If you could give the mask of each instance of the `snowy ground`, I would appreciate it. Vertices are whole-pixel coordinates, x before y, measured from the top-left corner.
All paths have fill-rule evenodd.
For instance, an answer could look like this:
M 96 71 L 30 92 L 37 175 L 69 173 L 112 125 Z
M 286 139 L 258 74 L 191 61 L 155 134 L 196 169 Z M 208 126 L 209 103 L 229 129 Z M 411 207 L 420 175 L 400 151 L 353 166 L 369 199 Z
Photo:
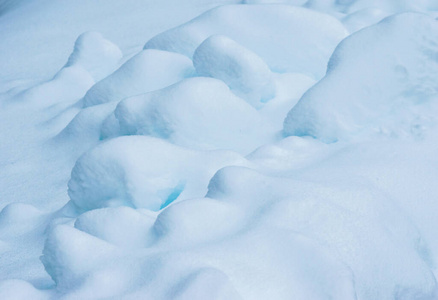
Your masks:
M 243 1 L 179 0 L 146 1 L 86 0 L 0 0 L 0 299 L 285 299 L 438 300 L 438 2 L 434 0 L 247 0 Z

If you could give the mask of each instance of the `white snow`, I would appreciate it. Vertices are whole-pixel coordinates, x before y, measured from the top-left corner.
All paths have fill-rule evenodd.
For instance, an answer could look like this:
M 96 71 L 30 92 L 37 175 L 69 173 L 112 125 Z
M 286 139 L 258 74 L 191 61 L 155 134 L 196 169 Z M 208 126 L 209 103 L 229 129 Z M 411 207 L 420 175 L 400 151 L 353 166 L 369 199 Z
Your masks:
M 438 298 L 437 268 L 438 256 L 438 158 L 438 3 L 434 0 L 263 0 L 225 1 L 55 0 L 0 0 L 0 235 L 0 299 L 115 299 L 242 300 L 246 299 L 433 300 Z
M 222 81 L 209 78 L 198 77 L 182 81 L 165 89 L 154 92 L 125 99 L 119 103 L 115 110 L 115 116 L 119 123 L 121 134 L 134 134 L 149 135 L 169 140 L 178 145 L 203 149 L 225 149 L 248 152 L 267 140 L 267 126 L 256 110 L 242 99 L 234 95 Z
M 426 15 L 414 13 L 407 13 L 385 18 L 382 22 L 355 33 L 340 43 L 331 58 L 326 76 L 306 93 L 289 113 L 284 125 L 285 135 L 310 135 L 329 142 L 338 140 L 368 130 L 385 130 L 389 125 L 380 128 L 388 117 L 394 119 L 390 123 L 397 122 L 394 129 L 389 128 L 390 134 L 399 134 L 412 131 L 414 120 L 417 116 L 428 117 L 430 110 L 429 105 L 434 105 L 438 88 L 436 77 L 438 73 L 438 24 L 436 20 Z
M 274 72 L 299 72 L 319 79 L 326 72 L 326 64 L 334 48 L 347 34 L 346 30 L 338 20 L 328 15 L 294 6 L 282 5 L 231 5 L 229 6 L 222 6 L 209 11 L 187 23 L 158 35 L 154 37 L 146 43 L 145 49 L 160 49 L 181 53 L 191 58 L 199 45 L 208 37 L 218 34 L 227 36 L 241 45 L 252 51 L 263 59 Z
M 76 41 L 73 52 L 70 56 L 65 67 L 80 65 L 89 72 L 95 81 L 98 81 L 105 77 L 114 71 L 123 55 L 118 46 L 103 38 L 99 32 L 87 32 L 80 35 Z
M 79 209 L 88 210 L 104 207 L 119 206 L 127 206 L 137 208 L 146 208 L 150 210 L 157 211 L 177 199 L 203 196 L 210 178 L 221 167 L 231 164 L 244 164 L 245 160 L 236 154 L 223 151 L 207 152 L 198 153 L 187 149 L 178 147 L 164 141 L 155 138 L 138 136 L 115 138 L 100 145 L 82 156 L 76 163 L 72 171 L 72 175 L 68 185 L 70 199 Z M 203 162 L 196 167 L 190 161 Z
M 226 83 L 230 88 L 237 95 L 246 100 L 256 108 L 261 106 L 261 102 L 266 102 L 274 97 L 274 88 L 272 75 L 269 68 L 263 60 L 255 54 L 225 36 L 213 35 L 205 40 L 195 51 L 193 58 L 193 63 L 198 75 L 216 78 Z
M 163 88 L 177 82 L 186 77 L 188 77 L 194 72 L 192 62 L 184 56 L 174 53 L 157 50 L 144 50 L 123 64 L 118 70 L 94 85 L 87 93 L 83 100 L 85 107 L 115 101 L 119 101 L 127 97 L 136 95 Z

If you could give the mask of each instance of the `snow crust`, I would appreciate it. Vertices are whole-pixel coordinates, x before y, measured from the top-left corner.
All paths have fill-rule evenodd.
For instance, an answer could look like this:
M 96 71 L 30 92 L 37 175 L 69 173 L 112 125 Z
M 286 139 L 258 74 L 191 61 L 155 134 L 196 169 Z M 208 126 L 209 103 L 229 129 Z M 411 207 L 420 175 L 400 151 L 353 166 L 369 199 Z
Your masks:
M 434 300 L 438 298 L 437 268 L 438 256 L 438 184 L 438 133 L 438 4 L 432 0 L 303 0 L 187 1 L 165 0 L 154 3 L 135 0 L 119 1 L 0 1 L 0 37 L 4 42 L 0 47 L 0 163 L 0 299 L 131 299 L 240 300 L 247 299 Z

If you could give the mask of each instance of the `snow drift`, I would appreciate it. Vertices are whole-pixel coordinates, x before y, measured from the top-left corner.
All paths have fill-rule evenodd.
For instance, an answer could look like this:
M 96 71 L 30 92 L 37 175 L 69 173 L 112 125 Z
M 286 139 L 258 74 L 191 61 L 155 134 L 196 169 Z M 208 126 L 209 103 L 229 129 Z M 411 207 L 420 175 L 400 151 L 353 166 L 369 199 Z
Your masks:
M 377 24 L 353 34 L 342 42 L 336 49 L 330 60 L 327 75 L 317 84 L 306 92 L 295 107 L 290 111 L 284 123 L 284 131 L 286 135 L 309 135 L 328 142 L 332 142 L 365 131 L 378 131 L 385 118 L 393 117 L 399 126 L 404 121 L 410 125 L 414 109 L 420 107 L 427 112 L 429 104 L 434 104 L 438 90 L 436 75 L 438 71 L 438 24 L 436 20 L 423 14 L 407 13 L 388 18 Z

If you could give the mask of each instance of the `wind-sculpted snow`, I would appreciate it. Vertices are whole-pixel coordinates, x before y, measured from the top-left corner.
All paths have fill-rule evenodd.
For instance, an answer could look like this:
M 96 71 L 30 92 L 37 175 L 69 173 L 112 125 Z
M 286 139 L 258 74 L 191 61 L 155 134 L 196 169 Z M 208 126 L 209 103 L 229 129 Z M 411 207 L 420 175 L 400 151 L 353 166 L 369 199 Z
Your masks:
M 193 58 L 193 62 L 198 75 L 211 77 L 219 79 L 225 82 L 230 88 L 234 92 L 239 96 L 245 99 L 255 107 L 261 107 L 260 102 L 266 102 L 274 97 L 274 90 L 272 74 L 264 61 L 255 54 L 241 46 L 232 40 L 224 36 L 215 35 L 208 38 L 196 49 Z
M 255 109 L 242 99 L 235 96 L 223 82 L 214 79 L 198 77 L 186 80 L 162 90 L 125 99 L 119 103 L 115 110 L 115 116 L 119 123 L 121 134 L 137 134 L 148 135 L 170 140 L 174 143 L 184 146 L 211 149 L 231 149 L 245 152 L 249 152 L 265 140 L 267 135 L 267 126 Z
M 415 109 L 421 107 L 427 112 L 427 105 L 434 104 L 438 93 L 438 83 L 436 79 L 438 72 L 438 22 L 429 16 L 415 13 L 406 13 L 387 18 L 381 22 L 356 33 L 341 42 L 330 59 L 327 75 L 317 84 L 304 94 L 296 106 L 289 112 L 284 124 L 285 135 L 309 135 L 330 142 L 345 138 L 365 130 L 379 131 L 386 122 L 385 118 L 394 117 L 397 124 L 397 131 L 409 131 L 414 127 Z
M 192 61 L 179 54 L 156 50 L 144 50 L 129 60 L 116 71 L 96 84 L 88 91 L 83 100 L 85 107 L 115 101 L 119 101 L 127 97 L 160 89 L 177 82 L 182 79 L 190 76 L 193 72 Z
M 203 196 L 209 179 L 216 170 L 226 165 L 233 164 L 244 164 L 245 160 L 238 155 L 224 151 L 199 153 L 172 145 L 164 141 L 149 137 L 135 136 L 114 139 L 100 145 L 80 158 L 73 169 L 71 179 L 69 183 L 69 195 L 72 201 L 79 209 L 88 210 L 104 207 L 119 206 L 127 206 L 137 208 L 146 208 L 156 212 L 177 199 Z M 202 162 L 195 168 L 193 161 Z
M 263 59 L 274 72 L 297 72 L 312 76 L 318 79 L 323 76 L 326 70 L 326 64 L 334 48 L 347 34 L 346 30 L 338 20 L 330 16 L 313 11 L 298 7 L 283 5 L 237 5 L 235 6 L 223 6 L 212 10 L 185 24 L 158 35 L 146 43 L 145 49 L 159 49 L 181 53 L 191 58 L 199 45 L 210 36 L 218 34 L 227 36 L 238 43 L 252 51 Z
M 73 53 L 71 54 L 65 67 L 80 65 L 88 71 L 95 81 L 98 81 L 105 77 L 114 71 L 118 65 L 123 55 L 120 49 L 115 45 L 109 41 L 104 39 L 98 32 L 86 32 L 78 37 L 75 44 Z
M 352 33 L 369 26 L 377 23 L 391 14 L 389 13 L 377 8 L 366 8 L 349 14 L 342 18 L 342 21 L 345 27 Z
M 8 71 L 14 63 L 19 69 L 11 78 L 0 78 L 0 251 L 0 299 L 57 299 L 252 300 L 265 299 L 330 300 L 436 300 L 438 296 L 437 270 L 438 254 L 438 187 L 437 130 L 438 101 L 438 7 L 433 0 L 265 0 L 221 1 L 212 9 L 186 23 L 174 26 L 216 5 L 206 0 L 148 2 L 121 1 L 62 3 L 52 21 L 69 35 L 82 28 L 70 42 L 72 53 L 59 63 L 63 40 L 45 26 L 37 26 L 46 9 L 52 12 L 57 3 L 19 2 L 2 14 L 0 1 L 0 21 L 28 18 L 29 56 L 43 52 L 42 40 L 52 46 L 53 58 L 47 59 L 39 77 L 13 80 L 27 66 L 31 75 L 35 66 L 5 61 L 15 55 L 0 55 L 0 62 Z M 49 81 L 44 74 L 50 74 L 54 63 L 59 71 Z M 169 9 L 178 20 L 165 20 Z M 83 21 L 77 29 L 71 20 Z M 10 26 L 11 34 L 23 34 Z
M 66 64 L 59 70 L 51 80 L 26 90 L 16 96 L 17 100 L 29 102 L 33 105 L 42 105 L 49 106 L 58 104 L 63 102 L 68 103 L 79 100 L 93 85 L 97 81 L 113 72 L 118 65 L 122 57 L 121 50 L 114 44 L 108 40 L 104 39 L 100 33 L 94 32 L 87 32 L 80 35 L 76 40 L 73 51 L 68 59 Z

